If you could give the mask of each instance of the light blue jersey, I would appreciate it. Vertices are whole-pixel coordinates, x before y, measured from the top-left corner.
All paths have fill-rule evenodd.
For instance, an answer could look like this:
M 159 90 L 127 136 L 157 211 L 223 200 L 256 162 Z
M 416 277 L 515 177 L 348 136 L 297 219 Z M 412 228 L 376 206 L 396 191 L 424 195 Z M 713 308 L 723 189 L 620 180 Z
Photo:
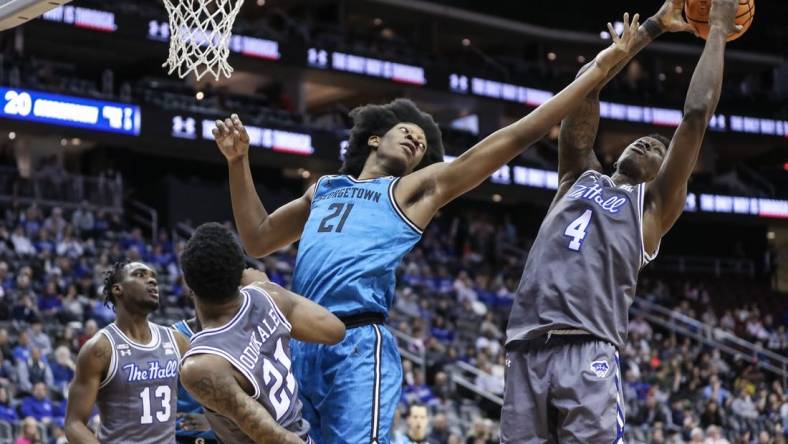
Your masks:
M 310 214 L 301 236 L 296 263 L 293 290 L 319 304 L 339 316 L 370 312 L 387 314 L 394 298 L 395 290 L 395 271 L 404 255 L 420 240 L 422 231 L 406 217 L 394 200 L 393 191 L 398 179 L 390 176 L 359 181 L 348 175 L 323 176 L 318 182 L 312 200 Z
M 364 443 L 387 444 L 402 383 L 401 361 L 394 336 L 381 324 L 393 302 L 395 291 L 395 271 L 404 255 L 420 240 L 421 230 L 407 218 L 397 206 L 392 194 L 398 179 L 393 177 L 359 180 L 342 175 L 322 177 L 316 185 L 309 217 L 302 233 L 296 264 L 293 289 L 346 320 L 347 332 L 343 341 L 332 346 L 292 341 L 293 370 L 301 386 L 302 414 L 313 425 L 309 435 L 316 444 L 353 444 Z M 354 315 L 366 316 L 366 321 L 350 324 L 347 317 Z

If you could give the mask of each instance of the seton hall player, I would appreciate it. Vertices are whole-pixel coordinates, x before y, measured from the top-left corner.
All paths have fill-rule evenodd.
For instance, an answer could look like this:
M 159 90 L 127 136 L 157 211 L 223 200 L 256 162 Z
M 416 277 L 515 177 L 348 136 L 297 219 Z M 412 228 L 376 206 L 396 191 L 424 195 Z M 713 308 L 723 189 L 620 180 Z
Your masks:
M 106 301 L 115 307 L 116 320 L 96 334 L 79 352 L 75 377 L 70 387 L 65 425 L 67 439 L 74 444 L 98 443 L 107 444 L 117 443 L 160 444 L 175 443 L 175 429 L 178 367 L 181 354 L 188 346 L 186 340 L 169 328 L 148 322 L 148 316 L 159 307 L 159 297 L 155 271 L 142 262 L 115 263 L 105 277 L 104 290 Z M 86 426 L 95 405 L 99 408 L 100 425 L 97 436 Z
M 291 371 L 290 337 L 325 344 L 335 344 L 343 339 L 345 332 L 344 325 L 327 310 L 268 281 L 265 274 L 254 270 L 244 271 L 245 259 L 241 248 L 233 233 L 220 224 L 210 223 L 199 226 L 188 242 L 180 258 L 185 280 L 193 292 L 193 299 L 202 329 L 192 336 L 189 351 L 184 355 L 180 374 L 181 382 L 190 394 L 206 408 L 205 415 L 220 442 L 236 444 L 259 443 L 308 443 L 309 424 L 301 417 L 301 403 L 298 397 L 298 386 Z
M 713 0 L 710 16 L 711 31 L 689 86 L 682 120 L 671 141 L 660 137 L 643 137 L 630 144 L 619 157 L 614 174 L 606 177 L 592 149 L 599 118 L 598 87 L 563 123 L 559 141 L 559 189 L 530 251 L 507 328 L 507 366 L 501 423 L 502 443 L 622 443 L 624 419 L 618 352 L 625 344 L 628 325 L 628 309 L 634 298 L 639 270 L 657 254 L 660 240 L 676 221 L 685 206 L 688 179 L 693 171 L 707 125 L 718 103 L 722 82 L 726 37 L 737 30 L 734 21 L 738 0 Z M 662 32 L 688 29 L 681 16 L 682 0 L 667 0 L 661 10 L 641 26 L 629 57 L 610 73 L 614 76 L 634 54 Z M 600 89 L 609 78 L 599 83 Z
M 440 208 L 476 186 L 546 133 L 601 81 L 628 52 L 632 32 L 627 29 L 622 37 L 613 36 L 615 43 L 597 56 L 596 63 L 569 86 L 522 119 L 492 134 L 450 163 L 441 162 L 443 149 L 439 130 L 431 116 L 420 111 L 411 101 L 398 100 L 386 105 L 367 105 L 350 112 L 354 122 L 341 175 L 325 176 L 309 187 L 303 196 L 268 214 L 256 193 L 249 165 L 249 138 L 236 114 L 217 125 L 213 132 L 219 148 L 228 161 L 233 212 L 244 247 L 254 256 L 264 256 L 300 239 L 293 289 L 335 313 L 349 329 L 344 341 L 331 347 L 293 342 L 295 373 L 301 385 L 304 415 L 313 427 L 310 435 L 316 442 L 330 444 L 388 443 L 394 412 L 400 397 L 402 376 L 401 361 L 394 337 L 382 327 L 395 294 L 395 271 L 402 257 L 419 241 L 422 231 Z

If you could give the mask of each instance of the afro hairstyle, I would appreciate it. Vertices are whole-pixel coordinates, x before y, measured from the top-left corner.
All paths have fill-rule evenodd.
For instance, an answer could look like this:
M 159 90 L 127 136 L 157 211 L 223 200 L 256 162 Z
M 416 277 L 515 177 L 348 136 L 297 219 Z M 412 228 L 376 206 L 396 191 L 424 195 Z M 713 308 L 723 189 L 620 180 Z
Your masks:
M 444 149 L 440 130 L 432 116 L 419 110 L 413 102 L 407 99 L 397 99 L 385 105 L 370 104 L 353 109 L 349 114 L 354 124 L 350 134 L 349 143 L 340 172 L 356 177 L 360 175 L 371 149 L 368 143 L 370 137 L 374 135 L 382 136 L 397 124 L 407 122 L 415 124 L 423 130 L 426 136 L 427 150 L 421 162 L 416 168 L 418 170 L 431 164 L 443 161 Z
M 181 268 L 186 282 L 196 299 L 211 304 L 226 302 L 237 294 L 245 264 L 245 258 L 241 246 L 233 233 L 224 226 L 218 223 L 206 223 L 197 228 L 187 243 L 180 257 Z

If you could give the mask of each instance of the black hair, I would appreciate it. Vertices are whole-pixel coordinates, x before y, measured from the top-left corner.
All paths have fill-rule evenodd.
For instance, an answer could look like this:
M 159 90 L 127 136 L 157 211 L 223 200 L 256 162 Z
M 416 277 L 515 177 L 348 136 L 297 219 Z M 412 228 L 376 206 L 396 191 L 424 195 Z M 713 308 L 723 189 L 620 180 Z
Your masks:
M 443 161 L 444 149 L 440 129 L 430 114 L 422 112 L 412 101 L 405 99 L 397 99 L 385 105 L 370 104 L 353 109 L 349 114 L 353 121 L 353 127 L 350 134 L 349 143 L 340 172 L 356 177 L 360 175 L 371 149 L 368 142 L 369 138 L 374 135 L 382 136 L 397 124 L 405 122 L 409 122 L 417 125 L 424 131 L 426 138 L 427 151 L 416 169 L 420 169 L 434 163 Z
M 407 413 L 406 418 L 411 416 L 412 410 L 415 407 L 423 408 L 427 409 L 427 413 L 429 414 L 429 410 L 426 405 L 420 402 L 416 401 L 411 403 L 410 403 L 407 408 Z
M 659 141 L 659 142 L 663 144 L 666 150 L 670 147 L 671 140 L 668 138 L 660 134 L 657 133 L 653 133 L 648 135 L 648 137 L 652 138 Z
M 116 304 L 115 298 L 112 292 L 112 287 L 116 284 L 121 282 L 124 278 L 124 271 L 129 262 L 124 260 L 117 261 L 112 264 L 109 269 L 104 272 L 104 287 L 103 285 L 104 302 L 105 306 L 113 308 Z
M 210 303 L 219 303 L 229 300 L 237 294 L 245 264 L 245 258 L 242 248 L 232 232 L 223 225 L 216 223 L 206 223 L 197 228 L 187 243 L 180 257 L 181 266 L 186 283 L 193 292 L 194 298 Z

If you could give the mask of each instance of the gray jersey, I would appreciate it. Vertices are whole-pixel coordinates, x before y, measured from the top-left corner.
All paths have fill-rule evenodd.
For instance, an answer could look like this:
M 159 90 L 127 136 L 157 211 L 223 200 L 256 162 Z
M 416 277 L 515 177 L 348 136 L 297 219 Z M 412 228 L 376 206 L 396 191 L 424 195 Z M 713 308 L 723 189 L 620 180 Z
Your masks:
M 205 329 L 195 334 L 191 339 L 191 345 L 184 358 L 198 354 L 212 354 L 227 360 L 238 372 L 246 377 L 253 389 L 252 397 L 263 406 L 282 427 L 298 435 L 306 441 L 309 424 L 302 418 L 297 383 L 291 371 L 290 338 L 291 326 L 266 291 L 255 286 L 248 286 L 241 290 L 243 302 L 237 314 L 223 327 Z M 218 438 L 223 442 L 236 444 L 255 443 L 233 421 L 221 414 L 206 409 L 206 416 Z
M 166 327 L 149 323 L 152 338 L 150 344 L 136 344 L 113 323 L 100 331 L 110 342 L 112 349 L 110 364 L 107 375 L 100 384 L 96 402 L 100 419 L 98 438 L 101 443 L 116 443 L 157 444 L 175 442 L 175 430 L 179 353 L 173 331 Z
M 582 329 L 621 348 L 625 344 L 628 326 L 628 310 L 634 298 L 639 270 L 652 258 L 645 252 L 642 233 L 643 204 L 645 184 L 616 186 L 609 177 L 594 171 L 588 171 L 581 175 L 570 189 L 556 204 L 544 219 L 528 257 L 507 328 L 507 342 L 545 335 L 549 330 L 568 329 Z

